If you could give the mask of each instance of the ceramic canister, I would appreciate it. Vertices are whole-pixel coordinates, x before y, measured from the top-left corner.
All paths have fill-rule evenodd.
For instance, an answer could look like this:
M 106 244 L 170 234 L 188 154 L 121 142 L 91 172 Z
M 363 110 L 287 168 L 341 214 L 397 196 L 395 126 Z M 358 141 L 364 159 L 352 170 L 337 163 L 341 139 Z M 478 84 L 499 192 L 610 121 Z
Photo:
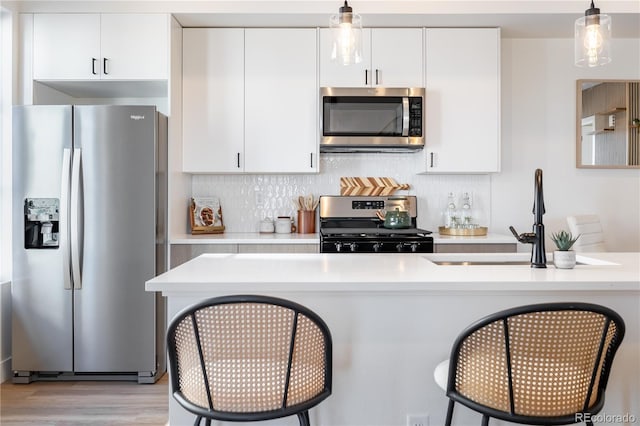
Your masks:
M 290 217 L 278 217 L 275 223 L 275 232 L 278 233 L 284 234 L 285 233 L 291 233 L 291 228 L 292 222 Z

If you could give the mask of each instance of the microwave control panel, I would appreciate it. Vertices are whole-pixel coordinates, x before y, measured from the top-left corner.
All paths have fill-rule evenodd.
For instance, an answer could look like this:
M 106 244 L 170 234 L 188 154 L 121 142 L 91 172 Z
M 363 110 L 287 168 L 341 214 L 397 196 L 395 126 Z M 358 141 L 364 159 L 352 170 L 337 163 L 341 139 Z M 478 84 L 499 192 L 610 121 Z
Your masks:
M 423 106 L 422 97 L 409 97 L 409 136 L 416 137 L 422 137 L 423 133 L 422 119 L 423 115 Z

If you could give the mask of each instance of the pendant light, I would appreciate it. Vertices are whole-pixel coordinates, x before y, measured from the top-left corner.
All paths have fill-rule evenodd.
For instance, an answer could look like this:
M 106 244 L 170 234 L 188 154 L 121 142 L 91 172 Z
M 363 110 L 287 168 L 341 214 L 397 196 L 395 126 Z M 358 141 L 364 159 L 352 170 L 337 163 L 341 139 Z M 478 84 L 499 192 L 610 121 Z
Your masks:
M 575 65 L 582 67 L 593 67 L 608 64 L 611 60 L 610 44 L 611 36 L 611 18 L 607 15 L 600 14 L 600 9 L 595 7 L 592 0 L 590 8 L 585 11 L 585 16 L 580 18 L 575 21 L 575 37 L 574 41 L 575 49 Z
M 330 28 L 332 36 L 332 41 L 331 60 L 346 65 L 356 64 L 362 62 L 362 23 L 360 15 L 354 14 L 352 9 L 345 0 L 344 5 L 339 8 L 339 13 L 330 17 Z

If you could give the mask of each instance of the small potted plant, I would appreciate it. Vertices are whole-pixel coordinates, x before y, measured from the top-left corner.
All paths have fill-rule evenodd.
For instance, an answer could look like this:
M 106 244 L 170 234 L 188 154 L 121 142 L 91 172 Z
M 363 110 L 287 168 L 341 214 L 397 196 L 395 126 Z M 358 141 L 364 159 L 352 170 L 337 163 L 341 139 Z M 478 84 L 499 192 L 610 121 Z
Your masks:
M 574 238 L 571 233 L 563 230 L 556 233 L 552 233 L 551 239 L 555 244 L 557 248 L 553 254 L 553 261 L 556 268 L 563 269 L 571 269 L 575 267 L 576 261 L 576 256 L 575 251 L 571 250 L 574 244 L 579 239 L 580 235 Z

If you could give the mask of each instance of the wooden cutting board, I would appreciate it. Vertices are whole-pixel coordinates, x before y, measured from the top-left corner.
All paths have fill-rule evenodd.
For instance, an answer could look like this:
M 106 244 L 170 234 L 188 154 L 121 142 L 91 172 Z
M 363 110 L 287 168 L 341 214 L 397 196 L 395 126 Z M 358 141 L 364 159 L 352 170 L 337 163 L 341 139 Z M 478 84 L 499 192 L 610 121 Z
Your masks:
M 340 177 L 340 194 L 344 196 L 346 195 L 353 196 L 359 195 L 362 196 L 385 196 L 394 194 L 398 190 L 405 190 L 410 188 L 410 184 L 400 184 L 395 181 L 395 179 L 388 177 Z

